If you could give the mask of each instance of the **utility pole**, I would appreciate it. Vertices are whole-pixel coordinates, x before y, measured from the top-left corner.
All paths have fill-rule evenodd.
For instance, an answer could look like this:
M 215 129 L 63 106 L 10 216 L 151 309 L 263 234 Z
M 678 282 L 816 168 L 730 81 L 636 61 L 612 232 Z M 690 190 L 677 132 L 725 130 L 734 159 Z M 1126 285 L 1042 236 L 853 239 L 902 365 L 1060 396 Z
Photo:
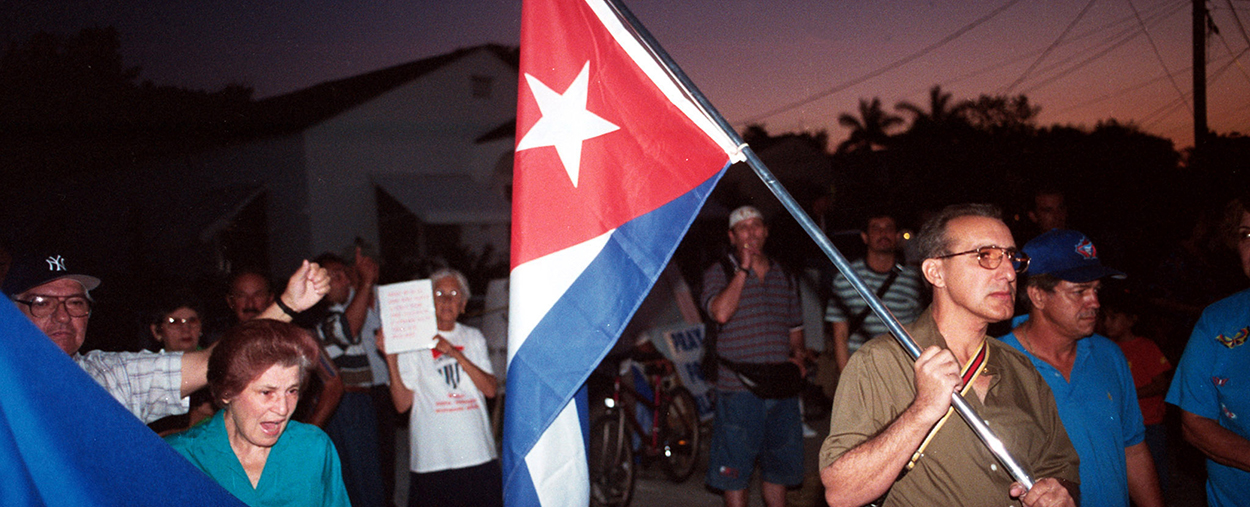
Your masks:
M 1205 7 L 1205 0 L 1192 0 L 1193 85 L 1194 123 L 1194 142 L 1195 150 L 1199 149 L 1204 145 L 1208 135 L 1206 89 L 1205 51 L 1207 19 L 1207 11 Z

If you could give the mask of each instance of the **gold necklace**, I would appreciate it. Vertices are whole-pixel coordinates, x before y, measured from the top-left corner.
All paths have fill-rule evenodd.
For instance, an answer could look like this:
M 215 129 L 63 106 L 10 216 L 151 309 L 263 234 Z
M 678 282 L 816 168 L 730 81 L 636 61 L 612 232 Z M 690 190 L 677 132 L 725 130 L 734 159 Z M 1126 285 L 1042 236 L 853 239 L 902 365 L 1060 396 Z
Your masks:
M 1031 343 L 1030 343 L 1026 334 L 1026 325 L 1021 326 L 1017 332 L 1017 337 L 1019 338 L 1022 345 L 1028 353 L 1032 355 L 1037 356 L 1037 355 L 1032 349 Z

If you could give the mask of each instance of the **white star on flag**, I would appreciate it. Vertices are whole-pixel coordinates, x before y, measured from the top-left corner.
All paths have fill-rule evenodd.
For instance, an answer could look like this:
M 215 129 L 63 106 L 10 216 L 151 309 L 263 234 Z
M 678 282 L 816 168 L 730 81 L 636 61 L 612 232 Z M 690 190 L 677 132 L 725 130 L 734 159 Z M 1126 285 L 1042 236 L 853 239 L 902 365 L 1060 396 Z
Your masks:
M 587 61 L 578 75 L 563 94 L 557 93 L 538 79 L 526 72 L 525 76 L 542 116 L 522 138 L 516 148 L 517 152 L 532 148 L 554 146 L 561 161 L 574 187 L 578 185 L 582 145 L 584 141 L 618 130 L 618 126 L 587 110 L 587 100 L 589 80 L 589 61 Z

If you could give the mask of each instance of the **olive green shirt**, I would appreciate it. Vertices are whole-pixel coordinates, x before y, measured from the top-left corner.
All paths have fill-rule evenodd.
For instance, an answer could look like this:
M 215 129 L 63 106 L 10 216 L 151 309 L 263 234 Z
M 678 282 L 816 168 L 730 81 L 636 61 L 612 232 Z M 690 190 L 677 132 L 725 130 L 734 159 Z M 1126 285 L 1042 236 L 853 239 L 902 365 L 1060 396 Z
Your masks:
M 1050 477 L 1079 483 L 1078 458 L 1059 417 L 1051 391 L 1025 356 L 996 339 L 987 336 L 988 358 L 984 373 L 991 379 L 984 403 L 971 391 L 966 399 L 1034 480 Z M 830 433 L 819 452 L 822 471 L 847 451 L 880 433 L 904 411 L 916 397 L 913 361 L 891 335 L 876 336 L 852 355 L 842 376 L 834 399 Z M 1008 495 L 1013 478 L 958 414 L 952 414 L 930 443 L 915 467 L 895 482 L 888 493 L 885 506 L 994 506 L 1020 505 Z M 948 349 L 929 308 L 907 329 L 921 349 L 934 345 Z

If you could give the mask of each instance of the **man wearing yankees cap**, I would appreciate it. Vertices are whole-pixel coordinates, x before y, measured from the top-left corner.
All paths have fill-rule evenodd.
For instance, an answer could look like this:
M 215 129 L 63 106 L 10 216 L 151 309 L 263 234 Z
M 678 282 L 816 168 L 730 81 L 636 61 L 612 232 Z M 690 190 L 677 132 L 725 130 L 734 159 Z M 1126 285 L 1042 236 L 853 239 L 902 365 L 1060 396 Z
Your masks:
M 189 394 L 206 385 L 207 362 L 211 349 L 187 353 L 115 352 L 93 351 L 86 354 L 78 353 L 85 339 L 93 302 L 90 292 L 101 284 L 100 279 L 74 270 L 76 259 L 62 249 L 33 252 L 14 262 L 4 282 L 3 291 L 32 323 L 132 413 L 146 423 L 166 416 L 184 414 L 189 408 Z M 281 296 L 284 307 L 275 302 L 261 317 L 290 320 L 292 314 L 314 305 L 328 289 L 328 274 L 316 264 L 305 262 L 292 277 L 285 293 Z

